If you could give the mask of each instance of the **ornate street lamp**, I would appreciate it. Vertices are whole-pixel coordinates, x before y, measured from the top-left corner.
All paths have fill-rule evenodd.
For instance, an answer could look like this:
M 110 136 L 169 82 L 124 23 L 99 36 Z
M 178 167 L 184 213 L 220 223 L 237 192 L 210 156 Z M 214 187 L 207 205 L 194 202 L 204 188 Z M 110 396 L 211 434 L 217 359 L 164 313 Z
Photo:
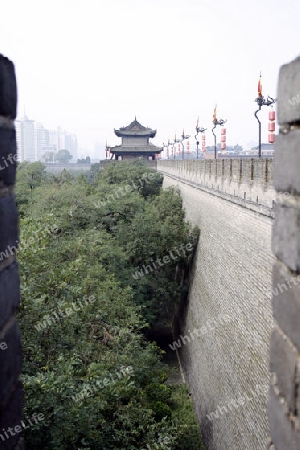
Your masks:
M 195 137 L 197 148 L 197 160 L 198 158 L 198 150 L 199 146 L 198 135 L 200 132 L 201 134 L 205 132 L 208 129 L 202 128 L 204 127 L 199 127 L 199 118 L 198 118 L 196 126 L 196 132 Z
M 171 151 L 171 155 L 173 155 L 173 144 L 174 143 L 170 142 L 169 138 L 168 141 L 167 147 L 169 148 L 170 145 L 172 150 Z M 169 151 L 168 152 L 169 154 Z
M 259 136 L 258 153 L 259 159 L 261 156 L 261 122 L 256 114 L 261 110 L 262 106 L 269 106 L 273 104 L 278 100 L 273 98 L 269 96 L 265 99 L 262 94 L 261 72 L 260 75 L 258 83 L 258 96 L 255 100 L 256 103 L 257 101 L 258 106 L 258 110 L 256 110 L 254 114 L 258 122 L 259 128 Z
M 173 142 L 174 146 L 174 160 L 176 156 L 176 143 L 181 143 L 181 139 L 176 139 L 176 135 L 175 133 L 174 144 Z M 178 154 L 180 155 L 180 149 Z
M 176 138 L 176 134 L 175 136 L 175 138 L 174 142 L 171 142 L 169 138 L 168 141 L 167 148 L 169 149 L 169 146 L 171 146 L 171 156 L 174 156 L 174 160 L 176 155 L 175 142 L 177 142 Z M 168 151 L 168 156 L 169 154 L 169 150 Z M 168 158 L 169 160 L 169 155 Z
M 166 147 L 166 159 L 169 159 L 169 140 L 167 145 L 166 146 L 163 142 L 163 151 L 164 151 Z
M 216 113 L 217 104 L 214 109 L 213 119 L 213 123 L 214 125 L 212 129 L 212 132 L 214 136 L 214 159 L 217 159 L 217 152 L 216 137 L 216 133 L 215 135 L 214 130 L 218 124 L 219 125 L 221 126 L 228 121 L 225 119 L 217 119 L 217 111 Z
M 184 144 L 183 142 L 184 140 L 189 138 L 191 136 L 189 135 L 185 135 L 184 130 L 183 131 L 181 136 L 181 140 L 178 141 L 181 142 L 182 146 L 182 159 L 184 159 Z

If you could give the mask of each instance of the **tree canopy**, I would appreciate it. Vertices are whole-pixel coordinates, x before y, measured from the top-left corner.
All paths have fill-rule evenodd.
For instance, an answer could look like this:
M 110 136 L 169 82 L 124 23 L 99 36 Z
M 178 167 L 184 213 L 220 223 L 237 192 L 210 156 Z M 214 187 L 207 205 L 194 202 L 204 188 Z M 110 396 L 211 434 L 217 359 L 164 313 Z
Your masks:
M 55 156 L 55 160 L 60 163 L 65 164 L 69 163 L 69 162 L 73 157 L 69 152 L 68 150 L 64 149 L 60 150 L 59 150 L 57 154 Z
M 165 326 L 172 318 L 178 299 L 186 293 L 187 286 L 179 280 L 176 274 L 189 264 L 190 253 L 181 254 L 177 258 L 138 278 L 134 276 L 142 267 L 189 243 L 195 247 L 198 231 L 185 222 L 181 198 L 174 189 L 162 190 L 163 176 L 140 163 L 130 164 L 122 163 L 110 165 L 104 170 L 76 178 L 65 174 L 59 178 L 48 177 L 41 165 L 36 166 L 25 164 L 19 166 L 16 195 L 17 203 L 22 206 L 20 246 L 18 257 L 20 266 L 22 298 L 19 319 L 23 335 L 24 364 L 22 378 L 25 390 L 25 417 L 37 412 L 44 414 L 45 420 L 26 430 L 25 441 L 27 447 L 37 450 L 55 450 L 78 449 L 95 450 L 155 448 L 154 444 L 161 443 L 161 449 L 183 450 L 193 443 L 201 445 L 199 436 L 175 420 L 174 412 L 181 408 L 172 388 L 165 383 L 168 369 L 161 361 L 162 352 L 156 344 L 146 338 L 145 331 L 158 323 Z M 33 173 L 36 183 L 31 183 Z

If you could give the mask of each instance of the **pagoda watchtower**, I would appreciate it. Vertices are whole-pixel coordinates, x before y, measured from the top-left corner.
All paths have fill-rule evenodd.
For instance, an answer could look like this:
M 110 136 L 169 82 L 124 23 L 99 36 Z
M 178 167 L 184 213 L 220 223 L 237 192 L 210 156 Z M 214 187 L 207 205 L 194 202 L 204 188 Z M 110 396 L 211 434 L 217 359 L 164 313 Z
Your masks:
M 157 131 L 143 126 L 136 119 L 127 126 L 114 131 L 117 136 L 122 138 L 122 142 L 121 145 L 110 148 L 111 154 L 115 155 L 115 160 L 122 159 L 126 160 L 135 159 L 141 157 L 146 160 L 150 159 L 155 160 L 157 155 L 159 155 L 164 149 L 156 146 L 149 142 L 149 139 L 155 137 Z

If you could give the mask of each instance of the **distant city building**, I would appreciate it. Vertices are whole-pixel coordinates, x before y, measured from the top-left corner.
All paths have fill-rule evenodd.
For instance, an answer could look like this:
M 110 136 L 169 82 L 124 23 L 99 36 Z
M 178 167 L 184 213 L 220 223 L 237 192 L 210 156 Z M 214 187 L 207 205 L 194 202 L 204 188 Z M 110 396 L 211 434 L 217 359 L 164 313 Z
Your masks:
M 274 144 L 266 143 L 262 143 L 261 146 L 261 154 L 264 156 L 274 156 L 275 150 L 275 146 Z M 255 156 L 258 155 L 258 146 L 254 147 L 249 150 L 245 150 L 243 153 L 247 155 L 251 155 Z
M 136 159 L 140 157 L 144 159 L 154 159 L 162 153 L 163 148 L 156 146 L 149 142 L 149 139 L 155 137 L 157 131 L 143 126 L 136 119 L 127 126 L 114 131 L 117 136 L 122 138 L 122 143 L 121 145 L 110 148 L 110 153 L 114 155 L 116 160 L 121 159 Z
M 77 161 L 77 136 L 74 134 L 70 134 L 58 127 L 57 130 L 47 130 L 41 123 L 37 123 L 33 120 L 29 120 L 27 116 L 23 118 L 15 121 L 17 148 L 18 160 L 21 162 L 26 160 L 27 161 L 32 162 L 49 159 L 49 152 L 51 157 L 51 162 L 54 158 L 52 153 L 57 154 L 59 150 L 67 149 L 73 157 L 72 161 Z
M 37 159 L 36 135 L 35 128 L 35 120 L 29 120 L 25 114 L 24 118 L 20 122 L 21 137 L 20 148 L 20 161 L 24 161 L 35 162 Z
M 49 151 L 49 131 L 40 124 L 38 122 L 36 125 L 36 130 L 37 150 L 37 160 L 41 160 L 43 157 L 46 151 Z
M 57 127 L 57 133 L 58 151 L 59 151 L 63 149 L 66 149 L 66 144 L 65 139 L 66 133 L 61 127 Z
M 73 157 L 74 158 L 70 161 L 74 163 L 77 159 L 77 136 L 74 134 L 66 134 L 65 137 L 65 147 Z
M 49 130 L 49 146 L 51 146 L 52 147 L 54 152 L 57 153 L 58 151 L 58 135 L 57 130 Z

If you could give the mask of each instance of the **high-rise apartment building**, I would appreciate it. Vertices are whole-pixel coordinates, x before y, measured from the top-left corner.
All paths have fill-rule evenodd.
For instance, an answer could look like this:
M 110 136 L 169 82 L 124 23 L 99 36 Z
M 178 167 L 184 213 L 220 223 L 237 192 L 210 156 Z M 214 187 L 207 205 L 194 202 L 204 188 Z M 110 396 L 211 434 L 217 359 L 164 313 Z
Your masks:
M 33 162 L 37 160 L 37 152 L 35 127 L 35 123 L 33 120 L 29 120 L 27 116 L 23 116 L 25 117 L 20 121 L 21 125 L 21 150 L 20 154 L 21 156 L 20 161 L 26 161 Z
M 18 159 L 20 162 L 25 161 L 34 162 L 34 161 L 51 159 L 51 161 L 55 161 L 55 155 L 59 150 L 67 149 L 73 157 L 72 162 L 77 162 L 77 138 L 75 134 L 69 134 L 60 127 L 55 130 L 48 130 L 43 125 L 32 120 L 29 120 L 27 116 L 23 118 L 15 121 Z
M 46 151 L 48 151 L 49 147 L 49 132 L 50 131 L 45 128 L 40 123 L 36 123 L 36 130 L 37 150 L 37 160 L 41 160 L 43 157 Z
M 72 162 L 76 162 L 77 160 L 77 136 L 74 134 L 66 134 L 65 137 L 65 147 L 73 157 Z

